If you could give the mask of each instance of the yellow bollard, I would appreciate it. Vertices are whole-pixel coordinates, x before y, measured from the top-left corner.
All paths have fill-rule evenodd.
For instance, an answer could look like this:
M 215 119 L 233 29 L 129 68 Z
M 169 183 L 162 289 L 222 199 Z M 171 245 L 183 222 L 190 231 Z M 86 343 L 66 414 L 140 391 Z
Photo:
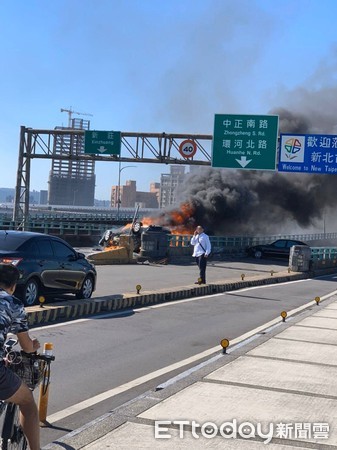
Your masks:
M 50 365 L 46 365 L 44 370 L 42 382 L 40 386 L 39 398 L 38 405 L 39 415 L 39 419 L 41 423 L 46 424 L 48 401 L 49 392 L 50 376 Z M 52 355 L 53 351 L 53 343 L 45 343 L 44 346 L 43 354 L 48 355 Z
M 285 322 L 286 321 L 287 313 L 286 311 L 282 311 L 280 315 L 281 315 L 283 322 Z
M 229 345 L 229 340 L 226 338 L 225 338 L 220 341 L 220 344 L 223 350 L 222 352 L 223 354 L 227 354 L 227 348 Z

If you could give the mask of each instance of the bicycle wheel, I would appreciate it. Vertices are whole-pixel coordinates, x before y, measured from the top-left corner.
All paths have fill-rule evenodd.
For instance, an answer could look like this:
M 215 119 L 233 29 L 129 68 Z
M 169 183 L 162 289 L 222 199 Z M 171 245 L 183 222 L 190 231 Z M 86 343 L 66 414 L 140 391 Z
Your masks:
M 27 441 L 24 434 L 20 424 L 19 417 L 19 407 L 14 404 L 10 403 L 7 404 L 3 427 L 1 436 L 2 438 L 1 450 L 27 450 L 28 446 Z

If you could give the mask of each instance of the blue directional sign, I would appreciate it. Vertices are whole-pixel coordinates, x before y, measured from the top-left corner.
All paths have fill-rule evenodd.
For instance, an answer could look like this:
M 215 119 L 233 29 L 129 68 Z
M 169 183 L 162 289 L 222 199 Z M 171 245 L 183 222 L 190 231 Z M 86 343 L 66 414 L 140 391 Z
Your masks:
M 280 147 L 279 154 L 278 171 L 285 172 L 322 173 L 320 174 L 337 174 L 337 135 L 325 135 L 311 134 L 307 135 L 293 134 L 280 134 Z

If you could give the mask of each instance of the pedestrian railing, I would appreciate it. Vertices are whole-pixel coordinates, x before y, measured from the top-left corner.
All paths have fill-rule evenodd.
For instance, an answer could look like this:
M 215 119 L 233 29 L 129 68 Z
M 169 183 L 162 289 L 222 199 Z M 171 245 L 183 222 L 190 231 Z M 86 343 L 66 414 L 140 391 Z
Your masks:
M 311 261 L 328 260 L 337 260 L 337 247 L 311 247 Z
M 337 233 L 316 233 L 314 234 L 278 235 L 273 235 L 257 237 L 255 236 L 210 236 L 210 239 L 213 249 L 229 249 L 227 248 L 245 249 L 250 246 L 261 244 L 267 244 L 279 239 L 289 239 L 302 241 L 310 244 L 310 241 L 314 241 L 326 239 L 337 239 Z M 184 247 L 189 246 L 192 235 L 168 235 L 169 242 L 171 247 Z

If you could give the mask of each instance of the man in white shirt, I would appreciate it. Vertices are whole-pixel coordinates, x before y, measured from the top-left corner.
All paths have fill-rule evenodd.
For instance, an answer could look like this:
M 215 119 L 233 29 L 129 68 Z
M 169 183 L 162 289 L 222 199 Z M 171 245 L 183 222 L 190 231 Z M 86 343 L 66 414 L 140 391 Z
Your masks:
M 204 233 L 204 230 L 202 226 L 198 226 L 195 231 L 193 236 L 191 239 L 191 243 L 194 247 L 193 255 L 192 256 L 196 258 L 196 261 L 199 268 L 200 275 L 199 280 L 194 284 L 206 284 L 206 273 L 207 259 L 211 251 L 211 244 L 208 235 Z

